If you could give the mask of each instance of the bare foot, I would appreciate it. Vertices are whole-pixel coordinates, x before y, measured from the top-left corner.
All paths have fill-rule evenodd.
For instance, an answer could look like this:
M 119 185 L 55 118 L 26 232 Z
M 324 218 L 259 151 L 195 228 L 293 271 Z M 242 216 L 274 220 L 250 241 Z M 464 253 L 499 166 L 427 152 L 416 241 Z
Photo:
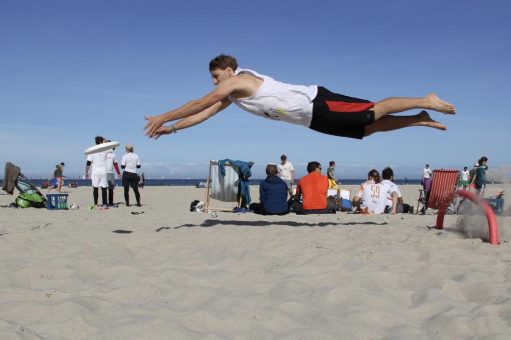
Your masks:
M 429 94 L 425 96 L 425 98 L 429 103 L 430 104 L 428 108 L 430 108 L 433 110 L 447 114 L 455 114 L 456 110 L 455 106 L 440 99 L 436 94 L 432 93 Z
M 422 126 L 434 128 L 445 131 L 446 129 L 447 131 L 447 126 L 436 121 L 431 118 L 428 112 L 423 110 L 419 114 L 415 115 L 418 117 L 419 121 L 416 123 L 412 124 L 412 126 Z

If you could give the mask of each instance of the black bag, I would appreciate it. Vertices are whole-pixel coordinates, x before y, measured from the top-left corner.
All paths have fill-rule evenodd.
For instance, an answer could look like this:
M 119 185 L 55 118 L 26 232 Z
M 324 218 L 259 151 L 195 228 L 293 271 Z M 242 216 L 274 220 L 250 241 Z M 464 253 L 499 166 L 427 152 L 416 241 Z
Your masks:
M 328 196 L 327 201 L 327 207 L 330 212 L 335 212 L 340 210 L 341 206 L 341 201 L 337 195 L 333 196 Z
M 196 211 L 196 208 L 197 204 L 201 201 L 197 200 L 195 200 L 191 202 L 190 207 L 190 212 L 192 212 Z

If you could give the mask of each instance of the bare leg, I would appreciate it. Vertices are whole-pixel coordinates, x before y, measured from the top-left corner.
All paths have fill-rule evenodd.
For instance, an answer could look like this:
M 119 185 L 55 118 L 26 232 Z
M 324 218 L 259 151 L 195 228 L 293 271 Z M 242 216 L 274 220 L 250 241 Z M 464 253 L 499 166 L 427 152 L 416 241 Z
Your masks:
M 377 120 L 384 116 L 392 113 L 396 113 L 412 109 L 429 109 L 448 114 L 454 114 L 456 111 L 455 106 L 440 99 L 436 94 L 431 93 L 422 98 L 394 97 L 385 99 L 376 103 L 373 109 L 375 113 L 375 119 Z
M 433 120 L 426 111 L 421 111 L 420 113 L 412 116 L 395 116 L 389 115 L 383 117 L 371 124 L 365 127 L 365 136 L 368 136 L 376 132 L 381 132 L 388 131 L 414 126 L 422 126 L 434 128 L 441 130 L 447 130 L 446 126 L 440 123 Z

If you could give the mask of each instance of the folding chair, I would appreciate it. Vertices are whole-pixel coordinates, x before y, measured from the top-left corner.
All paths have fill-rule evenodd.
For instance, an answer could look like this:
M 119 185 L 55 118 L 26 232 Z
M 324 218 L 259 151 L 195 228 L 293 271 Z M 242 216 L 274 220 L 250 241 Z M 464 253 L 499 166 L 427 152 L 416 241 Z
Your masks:
M 218 161 L 216 160 L 210 160 L 209 167 L 209 174 L 206 182 L 205 199 L 205 207 L 204 211 L 206 212 L 214 210 L 227 210 L 229 209 L 213 208 L 211 206 L 211 198 L 224 202 L 237 202 L 239 207 L 237 180 L 238 182 L 238 176 L 235 170 L 231 167 L 229 163 L 225 163 L 225 176 L 221 175 L 219 170 Z
M 212 208 L 211 205 L 211 199 L 218 200 L 224 202 L 237 202 L 237 209 L 246 204 L 250 204 L 250 193 L 245 192 L 241 189 L 249 190 L 247 178 L 241 179 L 239 177 L 248 174 L 241 168 L 248 166 L 248 170 L 252 165 L 254 163 L 248 162 L 225 160 L 220 161 L 216 160 L 211 160 L 209 166 L 209 175 L 206 183 L 205 204 L 205 212 L 216 210 L 219 211 L 232 211 L 232 209 Z M 223 176 L 220 172 L 220 163 L 222 163 L 225 174 Z M 247 177 L 251 177 L 249 173 Z
M 456 185 L 458 181 L 459 174 L 459 170 L 445 170 L 434 170 L 433 175 L 431 189 L 427 196 L 425 207 L 425 212 L 427 208 L 438 209 L 437 221 L 436 222 L 436 229 L 443 229 L 443 225 L 444 217 L 451 202 L 458 196 L 469 200 L 481 208 L 485 212 L 488 223 L 489 231 L 489 243 L 495 245 L 499 244 L 498 235 L 498 228 L 496 218 L 492 208 L 482 199 L 473 193 L 463 190 L 456 190 Z

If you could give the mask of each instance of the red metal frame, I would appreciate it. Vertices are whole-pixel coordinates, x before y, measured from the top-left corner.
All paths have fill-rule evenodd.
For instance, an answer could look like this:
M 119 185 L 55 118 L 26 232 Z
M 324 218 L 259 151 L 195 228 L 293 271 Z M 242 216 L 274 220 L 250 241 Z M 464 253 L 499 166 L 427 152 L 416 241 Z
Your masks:
M 488 223 L 489 231 L 489 243 L 495 245 L 500 244 L 498 236 L 498 227 L 496 217 L 494 213 L 492 208 L 483 200 L 478 196 L 471 192 L 464 190 L 458 190 L 454 193 L 458 196 L 468 199 L 481 208 L 485 212 Z M 449 202 L 448 202 L 439 208 L 436 224 L 436 229 L 443 229 L 444 218 Z

